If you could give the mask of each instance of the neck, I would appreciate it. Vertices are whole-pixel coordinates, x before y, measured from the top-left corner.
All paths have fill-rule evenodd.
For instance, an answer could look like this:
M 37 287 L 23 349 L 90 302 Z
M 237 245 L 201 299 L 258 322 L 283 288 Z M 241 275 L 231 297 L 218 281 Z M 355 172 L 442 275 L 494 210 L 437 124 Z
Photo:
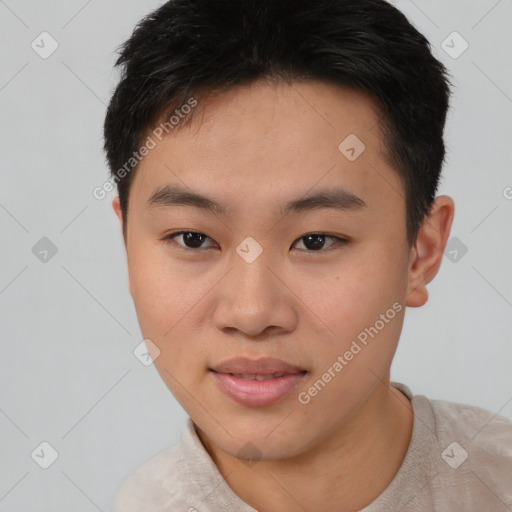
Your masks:
M 231 488 L 242 500 L 260 512 L 280 511 L 285 512 L 321 511 L 330 509 L 345 512 L 359 510 L 370 504 L 385 490 L 400 468 L 410 442 L 413 421 L 412 406 L 407 398 L 399 390 L 389 387 L 389 373 L 357 412 L 331 436 L 310 450 L 290 459 L 278 460 L 260 460 L 250 468 L 242 461 L 218 448 L 197 428 L 200 439 Z

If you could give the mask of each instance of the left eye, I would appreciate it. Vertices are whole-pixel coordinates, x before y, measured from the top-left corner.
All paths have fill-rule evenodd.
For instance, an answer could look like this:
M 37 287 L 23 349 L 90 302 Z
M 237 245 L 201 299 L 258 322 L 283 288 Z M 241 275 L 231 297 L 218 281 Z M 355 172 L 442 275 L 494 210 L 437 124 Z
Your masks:
M 336 242 L 347 243 L 347 240 L 334 236 L 328 235 L 321 233 L 311 233 L 301 237 L 292 245 L 302 242 L 307 252 L 318 252 L 325 248 L 325 244 L 326 240 L 331 240 L 331 244 L 327 247 L 329 248 L 336 244 Z M 203 248 L 212 247 L 212 245 L 205 247 L 201 245 L 207 240 L 212 240 L 204 234 L 197 232 L 191 232 L 182 231 L 168 235 L 162 239 L 166 242 L 172 242 L 182 236 L 183 242 L 177 244 L 183 248 L 193 250 Z M 301 248 L 300 250 L 305 250 Z
M 303 244 L 306 248 L 312 251 L 317 252 L 322 249 L 325 249 L 324 245 L 326 240 L 330 239 L 333 242 L 327 247 L 331 247 L 335 245 L 337 241 L 343 243 L 347 241 L 338 237 L 328 235 L 320 233 L 313 233 L 305 235 L 298 239 L 298 241 L 304 241 Z

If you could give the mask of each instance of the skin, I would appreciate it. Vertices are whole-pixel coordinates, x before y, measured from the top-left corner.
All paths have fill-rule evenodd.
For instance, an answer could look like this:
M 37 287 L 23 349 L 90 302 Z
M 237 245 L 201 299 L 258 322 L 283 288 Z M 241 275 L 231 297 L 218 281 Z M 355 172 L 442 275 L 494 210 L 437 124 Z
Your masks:
M 412 247 L 407 244 L 404 191 L 398 174 L 387 162 L 380 137 L 377 106 L 363 94 L 321 82 L 257 83 L 210 96 L 201 105 L 203 112 L 188 125 L 164 138 L 141 162 L 130 190 L 126 243 L 130 287 L 142 333 L 162 351 L 154 363 L 163 380 L 194 422 L 201 440 L 234 493 L 259 511 L 357 511 L 372 502 L 390 483 L 402 463 L 410 441 L 413 419 L 410 402 L 402 393 L 389 385 L 391 364 L 399 339 L 406 307 L 421 307 L 428 299 L 427 285 L 439 270 L 454 214 L 454 202 L 449 196 L 437 196 L 430 216 L 426 218 Z M 208 368 L 233 356 L 278 357 L 309 371 L 299 388 L 272 405 L 252 408 L 238 404 L 220 390 Z M 322 188 L 342 186 L 363 199 L 367 207 L 353 212 L 325 208 L 282 216 L 277 211 L 278 206 Z M 396 302 L 404 307 L 308 404 L 299 403 L 298 394 L 309 389 L 350 346 L 359 333 L 376 322 Z M 176 183 L 229 205 L 233 216 L 214 214 L 191 206 L 147 207 L 147 201 L 156 188 Z M 250 235 L 262 246 L 263 253 L 250 265 L 236 253 L 237 246 Z M 337 147 L 351 133 L 365 143 L 366 150 L 351 163 Z M 181 230 L 206 234 L 202 248 L 186 250 L 183 236 L 164 243 L 164 235 Z M 321 251 L 310 249 L 302 237 L 315 232 L 348 239 L 346 245 L 327 238 Z M 256 446 L 263 458 L 251 465 L 236 455 L 249 442 Z M 117 196 L 112 205 L 123 226 L 121 210 Z

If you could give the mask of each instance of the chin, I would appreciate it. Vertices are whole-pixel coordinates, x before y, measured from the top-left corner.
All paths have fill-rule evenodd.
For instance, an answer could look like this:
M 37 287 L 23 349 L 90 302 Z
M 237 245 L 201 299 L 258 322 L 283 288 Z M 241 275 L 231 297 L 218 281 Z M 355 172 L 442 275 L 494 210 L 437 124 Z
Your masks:
M 256 422 L 248 416 L 230 417 L 224 416 L 225 420 L 221 426 L 209 417 L 207 423 L 203 423 L 204 416 L 193 421 L 207 437 L 206 444 L 212 443 L 218 448 L 234 457 L 241 459 L 260 460 L 279 460 L 291 458 L 300 455 L 310 446 L 314 444 L 314 439 L 303 439 L 305 429 L 291 423 L 287 420 L 283 421 L 287 414 L 267 415 L 266 418 L 261 418 Z

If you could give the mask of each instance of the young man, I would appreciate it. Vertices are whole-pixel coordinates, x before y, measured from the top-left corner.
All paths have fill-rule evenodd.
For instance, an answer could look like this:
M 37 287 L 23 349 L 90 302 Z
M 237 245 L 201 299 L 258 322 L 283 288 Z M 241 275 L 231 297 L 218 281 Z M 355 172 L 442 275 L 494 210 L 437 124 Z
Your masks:
M 390 365 L 399 340 L 406 307 L 420 307 L 428 301 L 427 285 L 438 272 L 454 214 L 452 198 L 435 195 L 444 158 L 443 131 L 450 93 L 444 67 L 431 55 L 429 45 L 400 12 L 383 0 L 171 0 L 141 22 L 124 46 L 118 63 L 124 72 L 107 111 L 104 146 L 119 195 L 112 203 L 121 224 L 127 252 L 130 286 L 142 332 L 162 379 L 189 415 L 180 444 L 159 453 L 125 479 L 112 506 L 112 512 L 275 511 L 503 511 L 512 509 L 512 422 L 479 408 L 414 396 L 404 384 L 390 383 Z

